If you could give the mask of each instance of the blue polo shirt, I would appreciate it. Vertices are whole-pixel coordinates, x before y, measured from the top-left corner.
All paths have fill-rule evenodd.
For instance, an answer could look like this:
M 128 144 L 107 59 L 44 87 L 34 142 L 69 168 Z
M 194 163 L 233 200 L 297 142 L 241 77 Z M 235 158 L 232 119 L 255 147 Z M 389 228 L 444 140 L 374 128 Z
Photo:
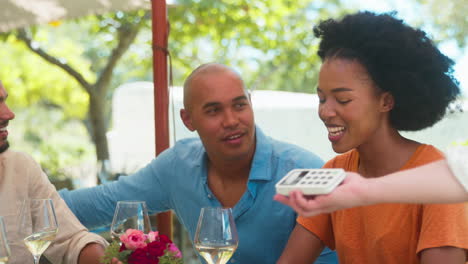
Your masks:
M 90 228 L 102 226 L 111 223 L 117 200 L 145 200 L 150 212 L 173 210 L 193 240 L 201 207 L 213 207 L 221 205 L 208 186 L 207 177 L 207 155 L 199 138 L 191 138 L 178 141 L 175 146 L 165 151 L 146 166 L 131 176 L 121 177 L 117 181 L 95 187 L 70 191 L 66 190 L 59 192 L 70 208 L 84 225 Z M 320 168 L 323 164 L 322 160 L 310 152 L 294 145 L 278 141 L 264 135 L 257 126 L 256 131 L 256 147 L 246 191 L 232 209 L 239 237 L 239 245 L 229 263 L 256 264 L 268 264 L 275 263 L 281 254 L 296 223 L 296 214 L 291 208 L 273 200 L 275 192 L 275 183 L 293 168 Z M 336 253 L 326 248 L 315 263 L 337 263 Z

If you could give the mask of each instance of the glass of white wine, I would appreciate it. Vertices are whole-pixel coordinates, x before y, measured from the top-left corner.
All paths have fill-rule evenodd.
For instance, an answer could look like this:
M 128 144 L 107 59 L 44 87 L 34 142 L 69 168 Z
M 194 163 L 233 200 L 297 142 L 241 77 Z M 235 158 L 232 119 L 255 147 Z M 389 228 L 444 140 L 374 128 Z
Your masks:
M 231 258 L 238 246 L 238 236 L 231 208 L 208 207 L 210 208 L 202 208 L 200 214 L 194 240 L 195 247 L 200 254 L 206 261 L 209 264 L 225 264 Z
M 147 209 L 145 201 L 118 201 L 116 207 L 114 214 L 113 220 L 110 229 L 110 233 L 112 240 L 116 241 L 120 241 L 119 239 L 120 235 L 124 234 L 127 229 L 134 229 L 143 231 L 145 233 L 149 233 L 151 230 L 151 226 Z
M 0 215 L 0 264 L 4 264 L 8 263 L 9 258 L 11 253 L 9 248 L 8 241 L 6 235 L 6 230 L 5 225 L 3 221 L 3 219 Z
M 23 240 L 24 243 L 33 256 L 35 264 L 38 264 L 42 254 L 50 245 L 54 240 L 58 231 L 58 225 L 52 199 L 26 199 L 23 203 L 20 213 L 19 225 L 18 228 L 19 238 Z

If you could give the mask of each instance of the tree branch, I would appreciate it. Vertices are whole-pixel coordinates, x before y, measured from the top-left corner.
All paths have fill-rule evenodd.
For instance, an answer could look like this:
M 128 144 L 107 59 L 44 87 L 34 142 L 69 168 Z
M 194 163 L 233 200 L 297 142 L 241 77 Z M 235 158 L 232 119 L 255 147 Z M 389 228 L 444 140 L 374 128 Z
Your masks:
M 87 92 L 89 95 L 93 92 L 91 84 L 85 80 L 85 78 L 76 70 L 66 63 L 61 62 L 60 60 L 53 56 L 49 54 L 44 50 L 38 47 L 34 47 L 32 38 L 28 36 L 27 32 L 23 28 L 18 30 L 17 38 L 25 43 L 30 50 L 38 55 L 50 63 L 59 67 L 73 77 Z
M 144 18 L 142 18 L 138 24 L 133 24 L 129 23 L 123 24 L 118 30 L 118 45 L 113 49 L 105 67 L 103 69 L 99 75 L 95 86 L 100 94 L 104 93 L 107 89 L 107 87 L 111 80 L 113 73 L 113 71 L 117 63 L 130 46 L 134 41 L 140 29 L 144 22 Z

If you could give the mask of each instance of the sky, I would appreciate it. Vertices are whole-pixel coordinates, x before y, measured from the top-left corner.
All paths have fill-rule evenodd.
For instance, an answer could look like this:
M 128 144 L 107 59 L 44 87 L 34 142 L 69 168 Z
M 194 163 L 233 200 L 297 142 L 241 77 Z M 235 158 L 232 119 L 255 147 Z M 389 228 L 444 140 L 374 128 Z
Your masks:
M 367 10 L 379 12 L 383 12 L 396 10 L 398 13 L 398 17 L 403 18 L 407 23 L 411 25 L 411 22 L 416 20 L 414 16 L 419 13 L 414 11 L 416 9 L 411 2 L 413 1 L 402 0 L 347 0 L 346 3 L 351 7 L 358 7 L 362 10 Z M 440 44 L 439 48 L 444 54 L 453 59 L 456 63 L 454 67 L 454 74 L 460 83 L 460 86 L 463 92 L 464 97 L 468 97 L 468 74 L 466 74 L 468 67 L 468 47 L 465 51 L 461 51 L 454 42 Z M 427 33 L 431 34 L 430 30 L 423 28 Z

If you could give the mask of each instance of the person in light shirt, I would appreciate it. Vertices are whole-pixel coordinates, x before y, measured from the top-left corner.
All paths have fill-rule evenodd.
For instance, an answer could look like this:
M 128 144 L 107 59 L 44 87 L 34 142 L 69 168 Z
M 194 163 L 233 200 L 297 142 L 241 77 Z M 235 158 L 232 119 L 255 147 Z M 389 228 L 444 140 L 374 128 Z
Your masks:
M 7 128 L 9 123 L 15 116 L 6 103 L 8 94 L 0 80 L 0 215 L 4 220 L 11 253 L 9 264 L 33 263 L 33 257 L 17 234 L 18 225 L 17 220 L 20 206 L 25 199 L 40 198 L 50 198 L 53 202 L 59 227 L 57 235 L 54 241 L 44 253 L 45 257 L 54 264 L 96 264 L 100 263 L 99 259 L 104 253 L 104 249 L 107 243 L 102 237 L 89 232 L 78 220 L 69 209 L 40 167 L 29 155 L 9 149 L 8 134 Z

